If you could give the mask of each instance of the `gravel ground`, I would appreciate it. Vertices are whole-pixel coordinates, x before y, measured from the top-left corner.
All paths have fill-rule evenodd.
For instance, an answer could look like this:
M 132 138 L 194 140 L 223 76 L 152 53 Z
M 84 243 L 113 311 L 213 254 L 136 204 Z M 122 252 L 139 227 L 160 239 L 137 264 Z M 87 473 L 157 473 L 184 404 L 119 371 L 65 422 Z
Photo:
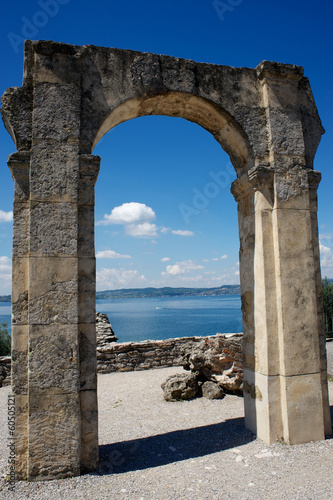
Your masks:
M 171 374 L 182 371 L 181 367 L 146 371 L 99 375 L 100 463 L 100 472 L 75 478 L 35 483 L 17 482 L 14 493 L 8 491 L 8 485 L 5 481 L 7 454 L 3 449 L 0 464 L 0 498 L 7 499 L 108 499 L 148 500 L 203 499 L 211 500 L 232 499 L 300 499 L 333 499 L 333 476 L 332 471 L 333 439 L 314 443 L 290 446 L 281 444 L 267 445 L 250 433 L 244 426 L 243 401 L 241 397 L 228 395 L 222 400 L 211 401 L 204 398 L 186 402 L 169 403 L 163 400 L 160 384 Z M 5 387 L 0 390 L 0 428 L 4 437 L 8 436 L 6 425 L 6 401 L 11 387 Z M 333 382 L 330 382 L 331 406 L 333 411 Z

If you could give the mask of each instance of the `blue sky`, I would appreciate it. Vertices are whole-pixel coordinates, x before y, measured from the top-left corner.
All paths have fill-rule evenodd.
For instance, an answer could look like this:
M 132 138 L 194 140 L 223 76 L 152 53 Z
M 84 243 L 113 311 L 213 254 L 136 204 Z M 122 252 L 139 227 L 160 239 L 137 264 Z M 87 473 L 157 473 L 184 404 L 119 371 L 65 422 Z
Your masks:
M 101 168 L 96 187 L 96 230 L 97 286 L 98 290 L 131 287 L 160 286 L 216 286 L 238 283 L 238 234 L 236 204 L 230 193 L 230 185 L 235 176 L 227 155 L 208 132 L 195 124 L 176 118 L 151 116 L 139 118 L 119 125 L 102 138 L 93 151 L 102 157 Z M 52 40 L 82 45 L 90 44 L 166 54 L 198 61 L 240 67 L 256 67 L 263 59 L 302 65 L 309 80 L 326 133 L 321 140 L 314 167 L 322 172 L 323 179 L 319 188 L 319 215 L 322 275 L 333 278 L 333 251 L 332 188 L 333 126 L 332 1 L 293 1 L 265 2 L 257 0 L 227 0 L 223 1 L 171 0 L 167 2 L 130 0 L 117 1 L 55 0 L 19 1 L 3 3 L 0 22 L 1 94 L 9 87 L 22 85 L 24 38 Z M 6 157 L 16 149 L 1 121 L 0 131 L 0 295 L 10 293 L 13 184 L 6 162 Z M 227 187 L 213 190 L 214 175 L 223 175 Z

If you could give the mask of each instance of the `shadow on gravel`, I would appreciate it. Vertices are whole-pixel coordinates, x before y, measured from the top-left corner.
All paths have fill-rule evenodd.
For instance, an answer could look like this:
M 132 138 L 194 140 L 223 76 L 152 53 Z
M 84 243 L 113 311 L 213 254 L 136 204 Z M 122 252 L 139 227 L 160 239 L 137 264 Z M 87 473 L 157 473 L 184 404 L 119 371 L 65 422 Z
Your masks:
M 248 443 L 257 438 L 245 428 L 244 418 L 234 418 L 221 423 L 167 433 L 139 439 L 100 446 L 100 467 L 98 475 L 115 474 L 144 469 L 160 466 L 192 458 L 200 457 Z

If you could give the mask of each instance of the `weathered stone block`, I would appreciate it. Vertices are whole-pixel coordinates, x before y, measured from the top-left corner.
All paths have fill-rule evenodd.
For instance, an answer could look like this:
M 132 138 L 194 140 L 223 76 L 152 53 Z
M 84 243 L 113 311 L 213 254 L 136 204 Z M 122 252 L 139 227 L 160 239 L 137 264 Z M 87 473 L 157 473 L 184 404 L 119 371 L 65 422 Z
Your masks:
M 80 448 L 81 434 L 79 425 L 80 419 L 80 405 L 78 393 L 68 394 L 49 394 L 37 391 L 31 391 L 29 395 L 29 435 L 28 464 L 28 480 L 59 478 L 74 476 L 80 474 Z
M 280 355 L 282 360 L 280 373 L 286 376 L 320 372 L 319 347 L 319 338 L 317 312 L 317 304 L 315 274 L 311 236 L 312 232 L 311 228 L 310 213 L 303 210 L 285 210 L 279 209 L 274 211 L 276 228 L 276 247 L 279 257 L 280 266 L 277 270 L 279 277 L 279 285 L 277 289 L 279 324 L 282 347 Z M 302 355 L 300 355 L 300 346 L 302 346 Z M 283 262 L 283 271 L 280 270 Z M 306 281 L 307 286 L 303 286 Z M 316 336 L 313 332 L 317 332 Z
M 283 427 L 283 421 L 281 417 L 281 398 L 280 377 L 263 375 L 244 368 L 244 391 L 245 419 L 246 427 L 254 433 L 265 442 L 269 444 L 285 439 Z
M 99 453 L 98 440 L 98 423 L 97 400 L 97 394 L 96 390 L 81 390 L 80 393 L 81 415 L 81 442 L 80 461 L 81 473 L 85 473 L 93 471 L 98 468 Z
M 79 184 L 79 205 L 93 205 L 93 207 L 95 203 L 94 188 L 96 182 L 100 167 L 100 157 L 96 155 L 83 154 L 79 156 L 80 169 Z
M 49 257 L 30 258 L 29 276 L 30 283 L 34 283 L 29 292 L 29 324 L 77 324 L 78 318 L 78 307 L 77 300 L 78 294 L 77 283 L 78 277 L 77 260 L 73 258 Z
M 50 391 L 58 393 L 74 393 L 80 389 L 79 358 L 78 327 L 75 324 L 71 325 L 50 324 L 48 325 L 35 325 L 30 328 L 29 347 L 29 388 L 35 390 L 46 393 Z
M 25 326 L 19 325 L 12 325 L 11 337 L 12 336 L 11 348 L 12 366 L 11 364 L 12 376 L 12 387 L 13 393 L 17 395 L 22 394 L 28 394 L 28 350 L 29 328 L 26 324 Z
M 15 394 L 15 429 L 14 433 L 15 439 L 15 445 L 16 457 L 19 457 L 15 464 L 15 470 L 18 480 L 27 479 L 28 473 L 28 427 L 28 395 L 24 394 Z
M 34 98 L 33 123 L 33 136 L 35 140 L 47 139 L 56 141 L 60 143 L 65 142 L 71 142 L 78 143 L 80 132 L 80 114 L 81 98 L 79 89 L 72 85 L 61 85 L 45 83 L 38 83 L 35 85 Z
M 30 244 L 29 246 L 30 254 L 39 255 L 77 255 L 78 222 L 77 206 L 72 203 L 66 203 L 36 202 L 31 205 L 30 212 Z
M 97 386 L 97 369 L 96 346 L 96 332 L 94 324 L 79 324 L 79 341 L 80 363 L 80 387 L 81 391 L 92 390 L 96 390 Z
M 29 259 L 26 257 L 23 258 L 19 257 L 13 257 L 12 266 L 12 325 L 24 325 L 28 324 L 28 293 Z
M 78 256 L 85 258 L 95 258 L 94 232 L 94 206 L 84 205 L 78 207 L 78 223 L 79 221 L 78 230 Z
M 65 143 L 55 144 L 49 141 L 42 141 L 33 146 L 30 170 L 30 184 L 31 200 L 42 201 L 72 203 L 78 200 L 78 191 L 79 165 L 78 154 L 79 150 L 77 145 L 70 143 Z
M 282 395 L 281 399 L 282 417 L 284 424 L 284 440 L 289 444 L 297 444 L 321 440 L 325 439 L 325 430 L 323 424 L 324 421 L 322 395 L 321 377 L 320 373 L 316 373 L 290 377 L 281 377 Z
M 29 226 L 30 208 L 28 203 L 15 202 L 13 208 L 13 257 L 23 257 L 28 255 L 29 249 Z
M 73 53 L 63 53 L 60 48 L 56 49 L 56 57 L 49 56 L 48 50 L 43 47 L 43 42 L 40 42 L 36 51 L 35 62 L 35 73 L 37 81 L 41 83 L 48 83 L 64 85 L 69 84 L 74 84 L 78 86 L 80 85 L 80 64 L 78 60 L 72 57 Z

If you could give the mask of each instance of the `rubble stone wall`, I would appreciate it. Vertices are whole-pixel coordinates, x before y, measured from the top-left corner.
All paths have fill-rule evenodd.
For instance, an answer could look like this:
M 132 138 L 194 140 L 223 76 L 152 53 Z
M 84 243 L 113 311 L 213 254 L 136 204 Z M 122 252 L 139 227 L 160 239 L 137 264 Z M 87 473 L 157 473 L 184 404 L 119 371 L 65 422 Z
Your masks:
M 225 339 L 225 346 L 230 352 L 237 362 L 242 363 L 242 350 L 241 346 L 242 334 L 236 334 L 229 337 L 222 335 L 217 335 L 209 337 L 194 337 L 174 338 L 156 341 L 148 340 L 140 342 L 122 343 L 114 343 L 107 346 L 97 348 L 97 367 L 99 373 L 109 373 L 117 371 L 128 371 L 177 366 L 182 366 L 184 354 L 190 351 L 200 342 L 205 338 L 207 342 L 218 337 Z
M 127 371 L 142 370 L 175 366 L 182 366 L 184 354 L 190 351 L 204 339 L 208 342 L 213 339 L 218 338 L 223 338 L 225 342 L 225 347 L 238 363 L 242 363 L 242 334 L 236 334 L 228 336 L 218 334 L 218 335 L 207 337 L 195 337 L 173 338 L 165 340 L 147 340 L 139 342 L 116 343 L 116 342 L 97 346 L 97 369 L 99 373 L 110 373 L 120 371 Z M 0 357 L 0 386 L 10 384 L 10 375 L 11 357 Z

